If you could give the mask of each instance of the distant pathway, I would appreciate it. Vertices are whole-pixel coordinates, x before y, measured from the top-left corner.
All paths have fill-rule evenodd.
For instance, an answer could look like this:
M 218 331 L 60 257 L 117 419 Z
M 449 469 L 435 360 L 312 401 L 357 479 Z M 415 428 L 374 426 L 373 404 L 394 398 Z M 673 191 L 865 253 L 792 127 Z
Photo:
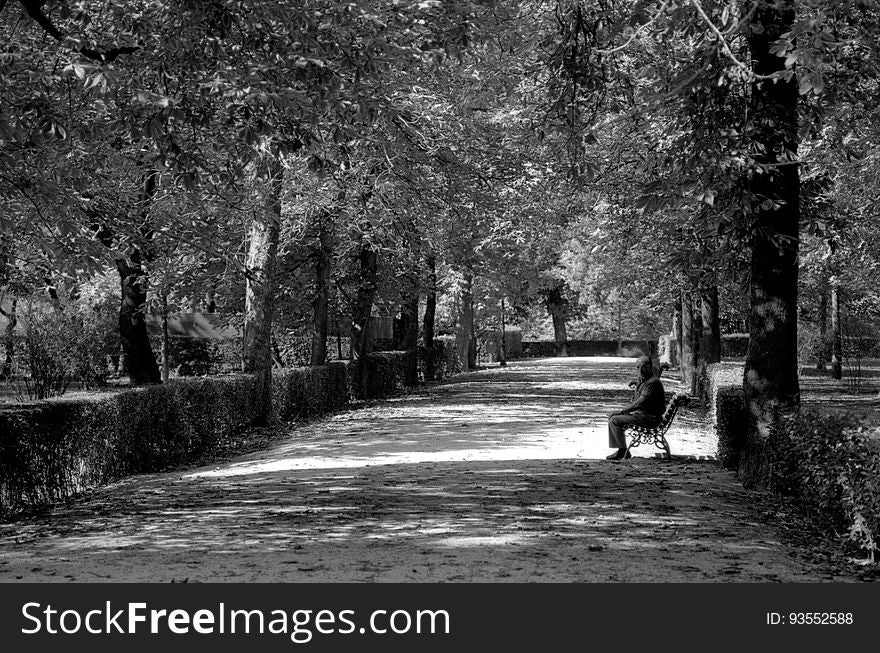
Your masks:
M 715 452 L 711 429 L 692 412 L 683 413 L 668 434 L 674 454 L 685 457 L 663 462 L 641 447 L 633 460 L 617 463 L 601 460 L 608 452 L 605 416 L 627 400 L 626 380 L 635 374 L 631 359 L 572 358 L 529 361 L 466 375 L 419 393 L 340 414 L 294 429 L 266 450 L 214 466 L 131 478 L 29 519 L 0 525 L 0 582 L 136 581 L 316 581 L 589 581 L 844 581 L 830 569 L 811 562 L 783 543 L 770 515 L 732 477 L 704 459 Z M 667 390 L 675 389 L 675 379 L 667 379 Z

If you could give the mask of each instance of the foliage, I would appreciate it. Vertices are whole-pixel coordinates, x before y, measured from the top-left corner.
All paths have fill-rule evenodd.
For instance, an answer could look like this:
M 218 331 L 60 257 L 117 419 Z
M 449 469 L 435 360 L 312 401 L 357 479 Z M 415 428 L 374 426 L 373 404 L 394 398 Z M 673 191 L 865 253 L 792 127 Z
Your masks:
M 374 399 L 396 394 L 408 387 L 415 384 L 414 380 L 409 379 L 409 372 L 412 367 L 412 358 L 417 356 L 416 350 L 409 351 L 377 352 L 368 355 L 366 361 L 366 381 L 363 387 L 366 388 L 366 395 L 361 395 L 354 375 L 356 371 L 356 362 L 348 363 L 349 391 L 352 396 L 358 399 Z
M 251 423 L 257 411 L 249 377 L 239 376 L 194 380 L 178 380 L 160 386 L 128 390 L 87 399 L 60 399 L 35 403 L 22 407 L 6 408 L 0 411 L 0 422 L 4 436 L 0 445 L 0 509 L 6 511 L 58 500 L 85 489 L 116 480 L 126 475 L 160 470 L 166 467 L 193 462 L 210 452 L 220 438 Z
M 852 549 L 867 555 L 873 560 L 877 552 L 880 533 L 880 463 L 876 453 L 866 442 L 867 430 L 846 416 L 805 410 L 785 418 L 781 427 L 770 442 L 773 469 L 772 488 L 780 495 L 791 500 L 821 526 L 835 533 Z
M 30 398 L 42 399 L 47 397 L 63 395 L 73 381 L 77 381 L 85 388 L 93 388 L 106 384 L 108 373 L 108 357 L 114 353 L 115 340 L 112 336 L 114 331 L 107 324 L 107 313 L 98 307 L 92 307 L 82 301 L 71 302 L 64 306 L 33 295 L 25 304 L 26 308 L 22 310 L 24 352 L 26 371 L 23 380 Z
M 289 368 L 277 371 L 273 375 L 273 402 L 277 416 L 284 420 L 301 419 L 326 413 L 344 406 L 348 401 L 346 362 L 332 362 L 323 366 Z

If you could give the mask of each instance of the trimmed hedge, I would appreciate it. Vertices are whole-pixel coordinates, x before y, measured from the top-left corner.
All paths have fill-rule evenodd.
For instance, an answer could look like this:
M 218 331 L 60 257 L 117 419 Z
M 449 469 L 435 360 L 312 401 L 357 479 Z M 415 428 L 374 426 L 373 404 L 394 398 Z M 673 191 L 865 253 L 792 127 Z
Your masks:
M 867 554 L 874 560 L 880 536 L 880 459 L 867 443 L 864 427 L 855 423 L 850 417 L 807 409 L 782 418 L 780 428 L 768 439 L 772 472 L 770 486 L 777 494 L 792 501 L 819 526 L 842 537 L 848 547 Z
M 216 446 L 221 437 L 249 425 L 259 414 L 259 403 L 249 376 L 176 380 L 163 385 L 132 389 L 107 396 L 85 399 L 61 399 L 5 409 L 0 412 L 0 512 L 55 501 L 88 488 L 114 481 L 131 474 L 148 472 L 196 460 Z
M 566 342 L 568 356 L 608 356 L 612 357 L 618 355 L 618 340 L 570 340 Z M 655 356 L 658 344 L 656 340 L 622 340 L 622 357 L 637 357 L 642 355 Z M 536 357 L 556 357 L 556 345 L 555 341 L 522 341 L 522 354 L 523 358 Z
M 739 467 L 746 444 L 747 428 L 747 415 L 743 385 L 743 369 L 741 365 L 732 366 L 729 364 L 719 363 L 706 366 L 706 384 L 708 395 L 710 412 L 717 435 L 717 457 L 721 465 L 726 469 L 737 470 Z
M 408 387 L 417 384 L 417 379 L 411 378 L 411 371 L 417 364 L 416 358 L 417 354 L 416 350 L 396 351 L 375 352 L 368 355 L 365 361 L 366 366 L 364 387 L 368 390 L 364 395 L 357 386 L 357 362 L 348 363 L 348 385 L 351 396 L 362 399 L 376 399 L 396 394 Z
M 418 369 L 419 379 L 424 382 L 433 381 L 440 381 L 444 378 L 462 372 L 461 363 L 457 355 L 454 336 L 439 336 L 434 338 L 432 351 L 433 373 L 433 378 L 427 378 L 427 358 L 428 352 L 421 344 L 418 349 Z
M 214 452 L 224 438 L 253 424 L 262 414 L 251 376 L 246 375 L 174 379 L 165 384 L 121 391 L 114 394 L 82 399 L 63 398 L 0 409 L 0 513 L 57 501 L 83 490 L 116 481 L 126 476 L 192 463 Z M 293 368 L 273 371 L 272 403 L 276 416 L 285 420 L 309 418 L 344 407 L 349 401 L 354 364 L 334 361 L 326 366 Z M 366 373 L 370 399 L 392 395 L 418 382 L 412 377 L 417 351 L 375 353 L 368 355 Z M 439 378 L 453 367 L 447 362 L 451 348 L 441 338 L 434 352 L 440 359 Z
M 336 410 L 345 406 L 348 402 L 347 363 L 337 361 L 322 366 L 290 368 L 273 371 L 273 406 L 278 417 L 284 420 L 302 419 Z
M 742 358 L 746 356 L 750 337 L 748 333 L 732 333 L 730 334 L 723 334 L 721 338 L 721 354 L 723 358 Z

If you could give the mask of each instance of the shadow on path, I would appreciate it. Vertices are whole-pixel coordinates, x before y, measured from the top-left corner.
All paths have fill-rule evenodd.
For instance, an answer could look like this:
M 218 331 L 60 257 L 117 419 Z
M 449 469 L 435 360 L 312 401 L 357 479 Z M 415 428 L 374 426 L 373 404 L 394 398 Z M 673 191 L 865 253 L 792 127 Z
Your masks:
M 605 416 L 628 399 L 626 382 L 633 372 L 630 360 L 573 358 L 533 361 L 467 375 L 419 393 L 337 415 L 290 431 L 276 446 L 218 465 L 182 472 L 133 477 L 32 518 L 0 525 L 0 579 L 7 581 L 285 581 L 801 581 L 846 580 L 789 552 L 755 500 L 730 474 L 705 461 L 664 461 L 645 456 L 618 464 L 597 460 L 608 452 Z M 711 430 L 694 415 L 685 414 L 669 433 L 674 453 L 697 457 L 714 452 Z

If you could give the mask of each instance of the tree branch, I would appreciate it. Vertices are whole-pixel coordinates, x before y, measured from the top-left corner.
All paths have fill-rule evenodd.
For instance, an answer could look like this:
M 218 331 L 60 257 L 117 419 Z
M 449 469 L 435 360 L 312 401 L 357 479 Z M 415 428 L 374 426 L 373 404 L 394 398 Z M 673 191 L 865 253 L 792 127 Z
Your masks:
M 29 16 L 43 28 L 45 32 L 61 43 L 66 36 L 53 24 L 51 20 L 42 10 L 43 0 L 18 0 Z M 140 48 L 132 46 L 125 46 L 112 48 L 103 53 L 87 47 L 80 48 L 79 53 L 90 59 L 104 63 L 112 62 L 119 56 L 136 52 Z M 0 0 L 0 10 L 1 12 L 7 0 Z

